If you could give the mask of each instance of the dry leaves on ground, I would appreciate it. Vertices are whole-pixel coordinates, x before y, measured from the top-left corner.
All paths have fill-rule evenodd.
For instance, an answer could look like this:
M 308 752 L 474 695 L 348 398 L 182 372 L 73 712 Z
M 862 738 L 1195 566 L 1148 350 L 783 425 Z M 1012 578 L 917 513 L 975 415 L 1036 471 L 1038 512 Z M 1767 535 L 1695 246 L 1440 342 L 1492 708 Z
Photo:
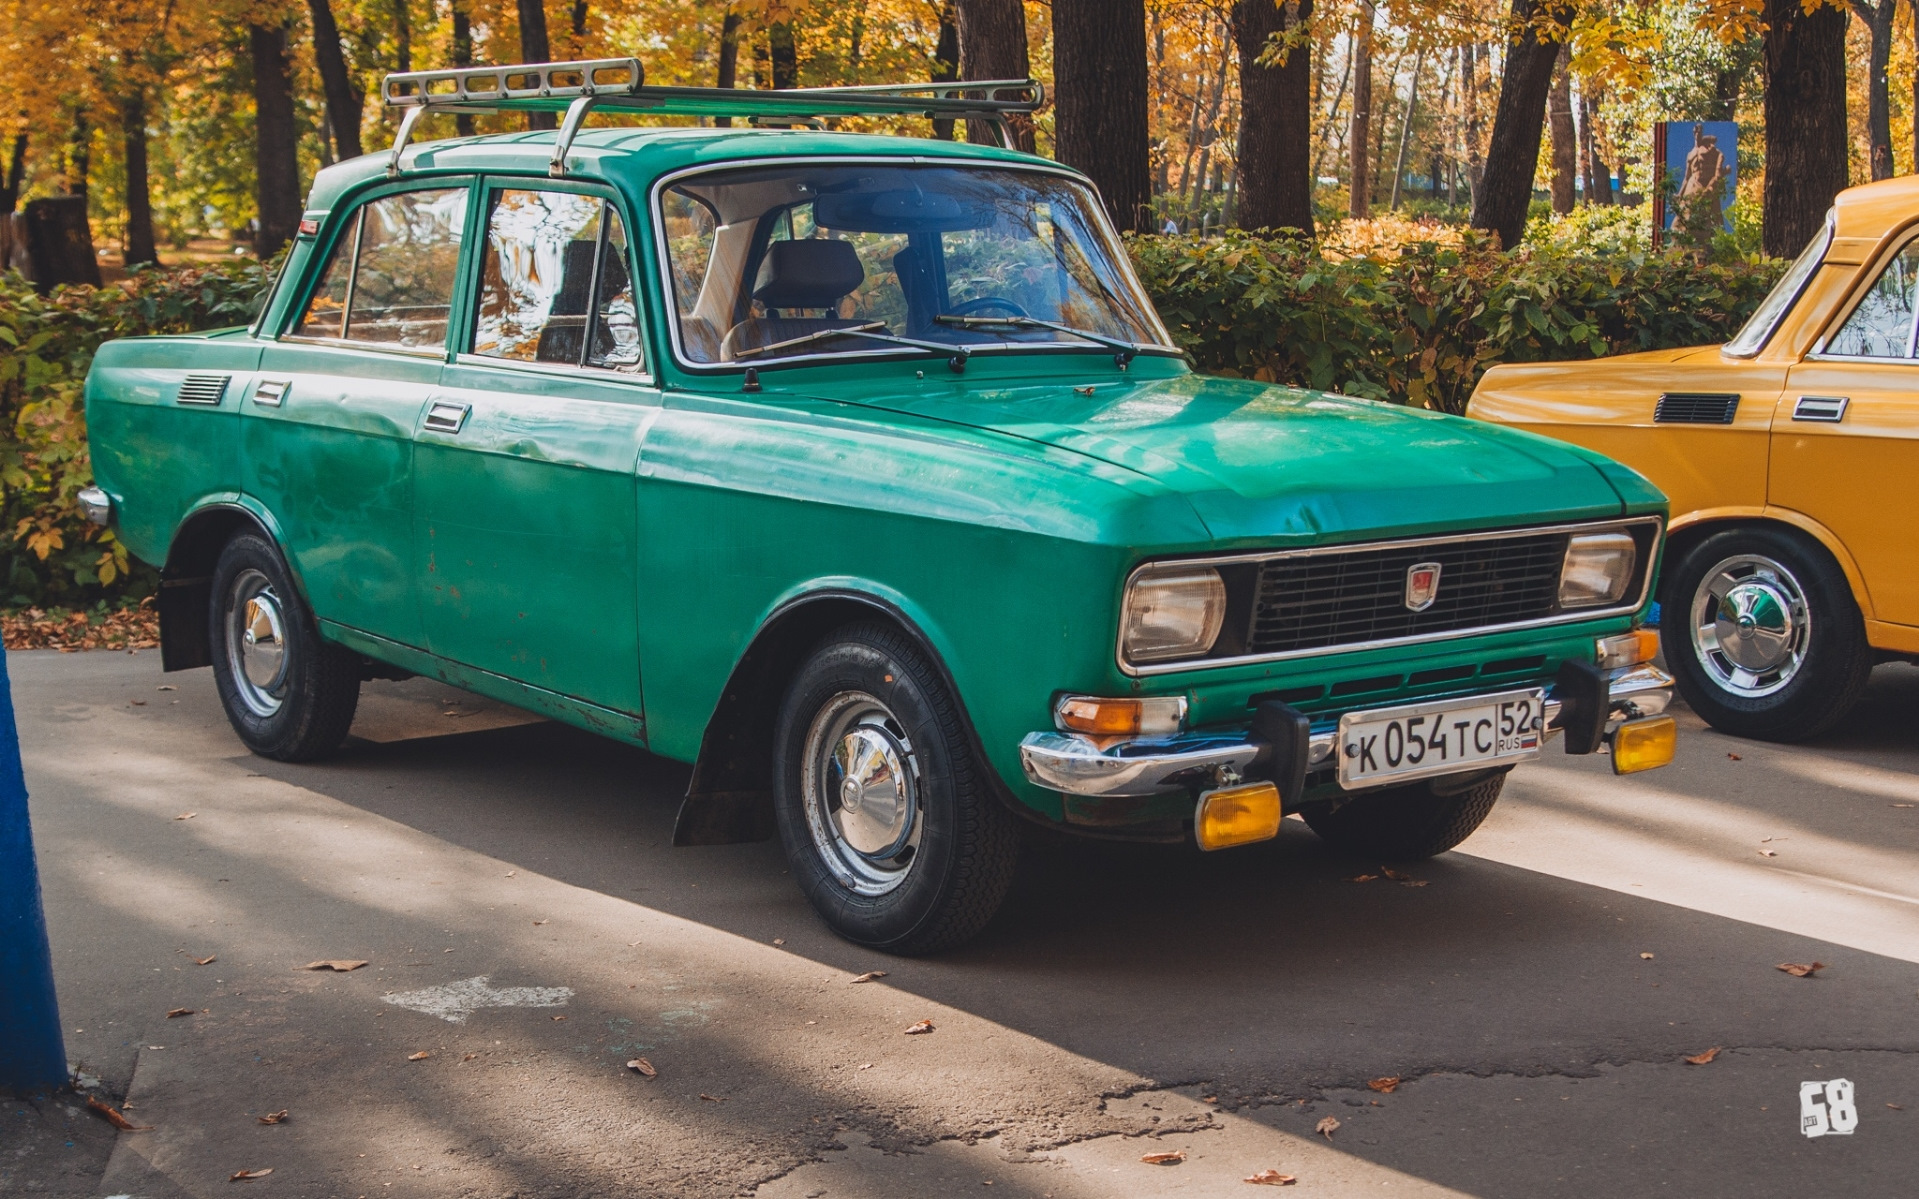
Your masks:
M 262 1125 L 276 1125 L 287 1121 L 290 1116 L 290 1109 L 282 1109 L 282 1110 L 257 1117 L 257 1122 Z
M 142 1131 L 151 1130 L 153 1126 L 145 1126 L 135 1125 L 119 1111 L 94 1096 L 87 1096 L 87 1108 L 103 1117 L 116 1128 L 125 1131 Z
M 217 959 L 213 954 L 203 958 L 194 958 L 195 965 L 204 966 L 214 963 Z
M 273 1173 L 273 1168 L 266 1168 L 255 1170 L 241 1170 L 231 1175 L 229 1181 L 232 1182 L 261 1179 Z
M 644 1056 L 627 1061 L 626 1067 L 645 1077 L 650 1078 L 657 1076 L 657 1070 Z
M 1728 752 L 1727 755 L 1728 759 L 1735 761 L 1743 760 L 1741 756 L 1736 753 Z
M 322 971 L 349 972 L 365 966 L 369 962 L 362 960 L 321 960 L 308 963 L 302 969 L 313 971 Z
M 850 984 L 861 984 L 877 980 L 886 977 L 888 972 L 881 970 L 872 970 L 859 975 L 849 980 Z
M 429 1059 L 432 1055 L 429 1051 L 422 1050 L 408 1056 L 407 1060 L 412 1061 L 420 1061 Z
M 1297 1181 L 1296 1177 L 1268 1168 L 1247 1177 L 1242 1181 L 1251 1184 L 1281 1186 L 1294 1185 Z
M 1758 856 L 1773 858 L 1778 856 L 1776 851 L 1768 849 L 1761 849 L 1757 851 Z
M 1380 876 L 1376 874 L 1363 873 L 1344 880 L 1353 883 L 1362 883 L 1376 880 Z
M 1715 1046 L 1696 1054 L 1685 1057 L 1684 1061 L 1690 1064 L 1701 1065 L 1709 1064 L 1717 1058 L 1722 1052 L 1722 1047 Z
M 1655 954 L 1651 952 L 1640 952 L 1639 957 L 1643 960 L 1652 960 L 1655 958 Z
M 932 1033 L 935 1029 L 934 1023 L 929 1019 L 922 1019 L 904 1030 L 904 1035 L 919 1035 Z
M 1365 1084 L 1369 1089 L 1378 1093 L 1393 1093 L 1403 1080 L 1400 1076 L 1387 1076 L 1370 1080 Z
M 1340 1121 L 1335 1117 L 1329 1115 L 1320 1119 L 1315 1128 L 1315 1132 L 1331 1140 L 1333 1133 L 1341 1127 Z
M 197 812 L 187 812 L 176 815 L 172 820 L 179 821 L 184 821 L 192 819 L 197 816 Z
M 467 1053 L 461 1058 L 462 1063 L 468 1062 L 477 1059 L 480 1055 L 477 1053 Z
M 1788 963 L 1777 964 L 1776 969 L 1798 978 L 1812 977 L 1817 971 L 1826 968 L 1826 964 L 1816 961 L 1810 964 Z
M 29 608 L 13 614 L 0 615 L 0 638 L 8 650 L 56 649 L 68 652 L 85 649 L 151 649 L 159 646 L 158 616 L 148 599 L 140 607 L 91 616 L 87 613 Z
M 187 1008 L 182 1008 L 170 1009 L 166 1014 L 166 1018 L 170 1019 L 190 1016 L 195 1014 L 195 1009 Z
M 1380 869 L 1381 874 L 1389 880 L 1400 882 L 1408 881 L 1413 877 L 1406 873 L 1392 868 L 1382 866 Z
M 785 943 L 784 938 L 774 938 L 771 942 L 772 945 L 776 947 L 783 947 Z
M 1182 1149 L 1172 1151 L 1161 1151 L 1144 1154 L 1140 1159 L 1142 1163 L 1160 1165 L 1177 1164 L 1183 1162 L 1187 1156 Z
M 729 1101 L 724 1097 L 719 1097 L 704 1093 L 699 1093 L 699 1100 L 715 1102 L 724 1102 Z

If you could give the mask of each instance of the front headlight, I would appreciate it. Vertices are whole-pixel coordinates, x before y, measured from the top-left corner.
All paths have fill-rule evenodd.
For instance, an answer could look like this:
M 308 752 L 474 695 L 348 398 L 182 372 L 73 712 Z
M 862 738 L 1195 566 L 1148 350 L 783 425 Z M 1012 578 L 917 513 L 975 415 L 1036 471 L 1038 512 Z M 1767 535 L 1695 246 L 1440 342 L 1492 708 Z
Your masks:
M 1125 658 L 1134 663 L 1156 662 L 1204 654 L 1219 636 L 1227 604 L 1226 587 L 1218 571 L 1204 566 L 1147 567 L 1135 575 L 1127 589 L 1122 617 L 1122 645 Z
M 1558 594 L 1560 608 L 1580 608 L 1616 603 L 1623 597 L 1632 579 L 1638 549 L 1632 536 L 1624 532 L 1576 534 L 1570 538 L 1563 562 Z

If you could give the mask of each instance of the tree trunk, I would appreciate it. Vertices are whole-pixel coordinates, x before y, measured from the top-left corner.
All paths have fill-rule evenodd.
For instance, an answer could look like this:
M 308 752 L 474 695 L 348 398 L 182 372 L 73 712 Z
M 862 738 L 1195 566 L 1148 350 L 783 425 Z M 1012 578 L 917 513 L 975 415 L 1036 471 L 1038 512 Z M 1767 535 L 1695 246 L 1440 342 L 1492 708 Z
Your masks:
M 1288 5 L 1274 0 L 1239 0 L 1232 11 L 1233 33 L 1238 52 L 1242 96 L 1238 138 L 1239 183 L 1237 201 L 1239 224 L 1248 229 L 1293 229 L 1311 236 L 1314 231 L 1311 167 L 1311 44 L 1292 45 L 1283 61 L 1264 66 L 1257 60 L 1273 37 L 1310 24 L 1313 0 Z
M 1868 92 L 1868 130 L 1870 178 L 1875 181 L 1893 177 L 1894 171 L 1891 148 L 1888 71 L 1898 0 L 1881 0 L 1877 8 L 1863 0 L 1852 0 L 1852 8 L 1867 28 L 1869 36 Z
M 1504 249 L 1516 248 L 1523 234 L 1531 198 L 1553 69 L 1560 50 L 1559 40 L 1542 42 L 1531 21 L 1544 10 L 1564 29 L 1574 16 L 1571 5 L 1544 6 L 1552 0 L 1513 0 L 1511 36 L 1482 178 L 1475 193 L 1471 226 L 1497 234 Z
M 779 22 L 768 26 L 768 46 L 773 88 L 786 89 L 798 86 L 798 58 L 796 38 L 791 23 Z
M 957 17 L 952 0 L 947 0 L 940 8 L 939 34 L 929 78 L 931 82 L 940 83 L 959 80 L 960 39 Z M 933 135 L 940 140 L 953 140 L 955 124 L 951 119 L 933 120 Z
M 255 241 L 256 251 L 263 260 L 274 255 L 295 235 L 302 211 L 293 98 L 288 57 L 288 25 L 248 27 L 255 107 L 258 226 Z
M 516 0 L 522 61 L 530 64 L 552 62 L 546 17 L 543 0 Z M 553 113 L 535 112 L 527 114 L 528 130 L 549 130 L 557 128 L 557 115 Z
M 411 0 L 394 0 L 394 29 L 396 66 L 399 71 L 404 72 L 413 70 L 412 59 Z
M 473 48 L 469 15 L 462 5 L 456 1 L 451 10 L 452 34 L 451 56 L 454 66 L 470 66 L 473 61 Z M 471 114 L 456 114 L 456 130 L 459 136 L 470 137 L 475 134 L 475 123 Z
M 1551 193 L 1553 211 L 1561 216 L 1571 213 L 1575 202 L 1577 159 L 1576 133 L 1573 116 L 1569 45 L 1561 43 L 1555 65 L 1553 81 L 1549 95 L 1549 128 L 1552 164 Z
M 66 195 L 85 198 L 89 196 L 92 128 L 88 112 L 83 108 L 76 108 L 73 113 L 68 142 L 63 182 L 63 188 Z
M 339 31 L 329 0 L 308 0 L 313 29 L 315 63 L 321 78 L 328 113 L 338 157 L 343 160 L 358 157 L 362 152 L 360 129 L 363 107 L 363 97 L 354 85 L 343 54 Z
M 1372 0 L 1360 0 L 1351 52 L 1353 59 L 1353 100 L 1348 139 L 1349 167 L 1349 216 L 1362 219 L 1369 215 L 1372 185 L 1369 155 L 1373 101 L 1372 72 L 1372 46 L 1375 11 Z
M 153 227 L 148 165 L 147 108 L 145 94 L 136 91 L 121 98 L 120 110 L 123 138 L 127 219 L 124 249 L 124 264 L 127 268 L 158 263 Z
M 1487 57 L 1482 44 L 1469 42 L 1465 48 L 1465 76 L 1463 86 L 1463 101 L 1465 109 L 1463 136 L 1469 202 L 1476 203 L 1480 193 L 1483 169 L 1479 91 L 1479 63 Z
M 1846 56 L 1845 51 L 1846 12 L 1825 5 L 1808 15 L 1798 0 L 1765 0 L 1763 45 L 1766 154 L 1762 211 L 1762 248 L 1776 258 L 1796 255 L 1819 230 L 1836 194 L 1847 186 Z
M 16 210 L 23 185 L 27 159 L 28 135 L 24 132 L 16 134 L 13 140 L 4 179 L 0 184 L 0 215 L 11 214 Z M 4 270 L 6 265 L 4 261 L 0 261 L 0 270 Z
M 1031 75 L 1024 8 L 1020 0 L 955 0 L 958 31 L 960 78 L 965 80 L 1024 79 Z M 1022 115 L 1009 120 L 1017 147 L 1029 153 L 1036 151 L 1035 132 L 1031 119 Z M 998 135 L 992 127 L 981 122 L 968 122 L 967 139 L 970 143 L 998 145 Z
M 1410 84 L 1407 108 L 1402 118 L 1402 128 L 1395 159 L 1394 175 L 1388 209 L 1397 211 L 1402 181 L 1404 177 L 1411 125 L 1416 115 L 1420 75 L 1423 67 L 1423 48 L 1415 57 Z
M 1590 83 L 1582 89 L 1579 101 L 1578 141 L 1580 154 L 1580 169 L 1583 179 L 1585 203 L 1589 205 L 1609 203 L 1611 197 L 1601 198 L 1600 179 L 1601 168 L 1597 157 L 1598 151 L 1593 125 L 1596 107 Z
M 737 85 L 737 75 L 739 42 L 742 18 L 738 12 L 729 9 L 723 18 L 717 57 L 716 87 L 722 89 L 734 89 Z M 732 117 L 722 116 L 714 119 L 716 127 L 731 127 Z
M 1087 174 L 1098 187 L 1109 215 L 1120 231 L 1150 229 L 1151 178 L 1148 121 L 1148 84 L 1144 0 L 1054 0 L 1052 7 L 1056 82 L 1055 137 L 1057 158 Z
M 588 0 L 574 0 L 571 9 L 571 30 L 573 41 L 573 53 L 579 57 L 584 57 L 584 46 L 590 9 Z

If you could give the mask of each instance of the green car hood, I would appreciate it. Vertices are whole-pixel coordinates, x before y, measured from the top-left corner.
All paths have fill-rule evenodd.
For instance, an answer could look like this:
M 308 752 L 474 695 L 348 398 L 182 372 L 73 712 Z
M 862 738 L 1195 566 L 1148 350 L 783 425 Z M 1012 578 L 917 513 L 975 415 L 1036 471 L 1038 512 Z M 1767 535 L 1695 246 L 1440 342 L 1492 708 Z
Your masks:
M 1185 495 L 1218 543 L 1315 543 L 1606 517 L 1623 513 L 1622 500 L 1589 453 L 1560 442 L 1474 421 L 1381 403 L 1246 381 L 1183 374 L 1166 378 L 1074 385 L 1072 381 L 1000 385 L 985 379 L 928 388 L 917 395 L 836 390 L 833 400 L 962 424 L 1074 451 L 1139 473 Z

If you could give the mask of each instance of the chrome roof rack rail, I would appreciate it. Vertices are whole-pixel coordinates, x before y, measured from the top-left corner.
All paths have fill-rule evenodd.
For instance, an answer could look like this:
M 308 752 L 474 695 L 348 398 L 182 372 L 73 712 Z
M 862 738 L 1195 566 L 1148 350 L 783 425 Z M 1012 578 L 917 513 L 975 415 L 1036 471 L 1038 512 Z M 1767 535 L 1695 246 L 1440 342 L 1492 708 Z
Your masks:
M 388 176 L 400 174 L 401 156 L 421 116 L 432 110 L 458 113 L 564 111 L 548 173 L 564 176 L 566 156 L 586 116 L 594 109 L 680 115 L 746 117 L 758 126 L 819 126 L 829 118 L 866 115 L 913 115 L 939 119 L 983 121 L 995 127 L 1007 149 L 1016 147 L 1008 117 L 1034 113 L 1046 103 L 1045 86 L 1034 80 L 964 81 L 761 90 L 645 86 L 643 65 L 636 57 L 414 71 L 386 75 L 381 88 L 385 105 L 406 110 L 389 156 Z

